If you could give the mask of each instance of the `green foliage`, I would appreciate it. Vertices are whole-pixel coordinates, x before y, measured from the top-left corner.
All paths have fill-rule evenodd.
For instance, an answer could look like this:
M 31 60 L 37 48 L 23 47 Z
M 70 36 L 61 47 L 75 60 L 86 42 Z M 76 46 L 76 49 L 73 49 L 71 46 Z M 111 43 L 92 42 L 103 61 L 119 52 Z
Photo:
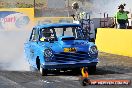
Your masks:
M 34 6 L 34 0 L 4 0 L 0 0 L 0 8 L 33 8 Z M 37 8 L 41 8 L 46 6 L 46 0 L 35 0 L 36 1 L 35 4 L 36 9 Z
M 19 3 L 18 2 L 15 6 L 18 8 L 32 8 L 34 6 L 31 4 Z

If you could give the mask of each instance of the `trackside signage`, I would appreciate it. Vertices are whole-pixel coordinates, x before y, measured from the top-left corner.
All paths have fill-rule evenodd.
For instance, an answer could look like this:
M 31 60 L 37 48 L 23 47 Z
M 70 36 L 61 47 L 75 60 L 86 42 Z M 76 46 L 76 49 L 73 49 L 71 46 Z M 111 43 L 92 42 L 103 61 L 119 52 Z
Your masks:
M 16 20 L 15 16 L 11 17 L 0 18 L 0 22 L 3 23 L 10 22 L 14 23 Z
M 34 13 L 33 8 L 12 8 L 10 9 L 0 9 L 0 30 L 20 30 L 29 29 L 33 27 L 34 23 Z
M 91 85 L 130 85 L 130 80 L 91 80 Z

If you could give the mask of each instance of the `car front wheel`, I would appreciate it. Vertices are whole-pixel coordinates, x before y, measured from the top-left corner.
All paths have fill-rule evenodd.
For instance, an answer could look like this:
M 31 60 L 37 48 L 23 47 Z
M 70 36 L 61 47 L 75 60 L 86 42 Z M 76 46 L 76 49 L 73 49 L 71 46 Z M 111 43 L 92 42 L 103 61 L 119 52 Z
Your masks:
M 49 71 L 40 66 L 40 72 L 42 76 L 46 76 L 47 75 L 47 71 Z
M 96 70 L 96 65 L 94 66 L 89 66 L 88 69 L 89 74 L 95 74 Z

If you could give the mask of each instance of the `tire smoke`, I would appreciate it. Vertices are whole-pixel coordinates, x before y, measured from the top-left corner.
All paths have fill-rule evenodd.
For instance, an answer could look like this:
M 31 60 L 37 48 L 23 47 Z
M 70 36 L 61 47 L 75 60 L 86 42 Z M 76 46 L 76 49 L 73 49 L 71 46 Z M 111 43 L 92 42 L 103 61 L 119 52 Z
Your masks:
M 29 37 L 30 31 L 26 30 L 22 31 L 24 30 L 12 30 L 14 31 L 1 30 L 0 33 L 0 70 L 6 70 L 17 71 L 15 70 L 24 71 L 28 71 L 29 69 L 29 65 L 25 58 L 24 53 L 24 43 L 27 39 Z

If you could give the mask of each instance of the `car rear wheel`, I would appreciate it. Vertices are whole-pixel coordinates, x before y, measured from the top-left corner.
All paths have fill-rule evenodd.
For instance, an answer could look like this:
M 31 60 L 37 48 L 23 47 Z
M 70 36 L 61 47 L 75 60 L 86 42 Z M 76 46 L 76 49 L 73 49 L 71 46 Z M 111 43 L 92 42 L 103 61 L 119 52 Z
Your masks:
M 74 68 L 73 70 L 72 68 L 72 72 L 75 74 L 81 74 L 81 72 L 80 68 Z

